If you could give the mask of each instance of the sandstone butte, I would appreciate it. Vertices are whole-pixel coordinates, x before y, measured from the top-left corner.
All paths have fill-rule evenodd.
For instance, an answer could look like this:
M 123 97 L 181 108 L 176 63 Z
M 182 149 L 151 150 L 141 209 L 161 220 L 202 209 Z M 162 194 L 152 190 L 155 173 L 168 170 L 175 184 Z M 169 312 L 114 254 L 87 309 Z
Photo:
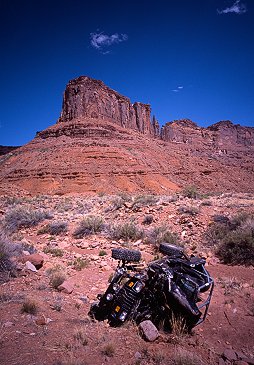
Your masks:
M 221 121 L 207 128 L 201 128 L 188 119 L 178 120 L 166 123 L 161 129 L 154 116 L 151 121 L 151 109 L 149 105 L 138 102 L 132 104 L 128 98 L 109 88 L 101 81 L 82 76 L 69 82 L 64 93 L 62 112 L 56 124 L 38 133 L 32 141 L 16 149 L 0 148 L 0 193 L 8 193 L 11 189 L 32 194 L 100 193 L 116 193 L 122 191 L 140 193 L 145 192 L 167 194 L 178 190 L 187 185 L 195 185 L 204 191 L 217 192 L 231 191 L 240 192 L 254 192 L 254 166 L 253 162 L 254 142 L 254 128 L 235 125 L 229 121 Z

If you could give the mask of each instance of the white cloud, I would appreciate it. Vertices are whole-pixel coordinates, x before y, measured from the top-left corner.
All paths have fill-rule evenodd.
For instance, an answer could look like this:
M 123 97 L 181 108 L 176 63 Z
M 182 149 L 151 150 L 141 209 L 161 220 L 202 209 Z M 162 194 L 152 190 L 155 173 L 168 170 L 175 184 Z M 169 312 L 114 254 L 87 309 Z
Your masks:
M 104 54 L 110 53 L 107 49 L 105 52 L 105 48 L 106 49 L 114 44 L 117 44 L 128 40 L 128 36 L 125 34 L 120 34 L 116 33 L 111 35 L 108 35 L 103 32 L 99 32 L 101 33 L 90 33 L 90 40 L 92 47 L 100 51 Z
M 246 13 L 247 9 L 245 4 L 241 3 L 241 1 L 240 0 L 236 0 L 232 6 L 224 9 L 222 10 L 218 10 L 217 8 L 217 12 L 220 14 L 225 14 L 229 13 L 242 14 Z
M 175 92 L 176 92 L 176 93 L 180 91 L 185 87 L 182 86 L 177 86 L 177 88 L 170 91 Z

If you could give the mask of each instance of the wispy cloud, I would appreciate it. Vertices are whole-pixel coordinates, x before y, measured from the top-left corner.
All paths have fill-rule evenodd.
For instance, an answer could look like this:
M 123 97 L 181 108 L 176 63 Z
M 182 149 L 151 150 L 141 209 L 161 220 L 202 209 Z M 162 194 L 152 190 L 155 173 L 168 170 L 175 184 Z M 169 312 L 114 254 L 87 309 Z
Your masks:
M 176 93 L 181 91 L 181 89 L 182 91 L 184 87 L 182 86 L 177 86 L 177 88 L 172 90 L 171 91 Z
M 115 33 L 111 35 L 108 35 L 103 32 L 98 32 L 100 33 L 90 33 L 90 42 L 92 46 L 92 47 L 96 49 L 104 54 L 107 54 L 111 52 L 107 48 L 115 44 L 119 44 L 120 43 L 128 40 L 128 36 L 125 34 L 121 34 Z
M 217 9 L 218 14 L 225 14 L 232 13 L 239 14 L 243 14 L 247 12 L 247 8 L 245 4 L 241 3 L 241 1 L 240 0 L 236 0 L 231 7 L 226 8 L 222 10 Z

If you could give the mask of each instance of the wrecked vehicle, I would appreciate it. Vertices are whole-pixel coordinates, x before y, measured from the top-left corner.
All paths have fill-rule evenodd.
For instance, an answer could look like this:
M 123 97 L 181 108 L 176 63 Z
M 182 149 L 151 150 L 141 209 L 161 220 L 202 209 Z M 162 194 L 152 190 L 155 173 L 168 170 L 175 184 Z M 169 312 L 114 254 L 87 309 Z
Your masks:
M 114 327 L 122 325 L 125 322 L 130 320 L 134 321 L 138 324 L 145 320 L 150 320 L 159 328 L 163 328 L 170 331 L 172 324 L 172 320 L 180 319 L 184 321 L 185 325 L 188 330 L 203 322 L 206 317 L 214 286 L 214 282 L 205 268 L 205 259 L 197 257 L 190 257 L 185 254 L 183 249 L 166 243 L 161 243 L 159 249 L 164 256 L 160 259 L 151 262 L 145 267 L 139 264 L 141 257 L 140 251 L 118 248 L 112 249 L 112 258 L 119 260 L 117 268 L 105 293 L 97 295 L 98 301 L 91 306 L 89 314 L 97 320 L 108 320 L 109 324 Z

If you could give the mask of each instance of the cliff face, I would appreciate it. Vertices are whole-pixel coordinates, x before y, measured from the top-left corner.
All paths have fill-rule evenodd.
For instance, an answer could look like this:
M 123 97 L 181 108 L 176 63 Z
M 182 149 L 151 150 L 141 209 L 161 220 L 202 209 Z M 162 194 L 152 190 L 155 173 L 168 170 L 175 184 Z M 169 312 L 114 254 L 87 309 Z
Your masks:
M 129 99 L 106 86 L 102 81 L 96 80 L 86 76 L 82 76 L 69 82 L 64 93 L 62 111 L 58 123 L 71 121 L 76 119 L 89 118 L 96 120 L 102 120 L 112 122 L 122 127 L 134 130 L 146 135 L 162 139 L 163 141 L 195 145 L 199 146 L 204 144 L 216 149 L 225 149 L 233 144 L 237 146 L 254 146 L 254 132 L 253 128 L 243 127 L 239 125 L 235 125 L 229 121 L 223 121 L 215 124 L 207 128 L 200 128 L 193 122 L 187 119 L 178 120 L 166 123 L 161 129 L 158 122 L 155 118 L 151 121 L 151 110 L 150 105 L 136 102 L 132 105 Z
M 82 76 L 69 82 L 64 93 L 62 112 L 58 122 L 67 122 L 79 118 L 90 118 L 103 120 L 112 122 L 122 127 L 132 129 L 140 132 L 144 134 L 151 134 L 150 109 L 150 105 L 137 102 L 132 105 L 129 99 L 106 86 L 102 81 L 92 79 L 86 76 Z
M 201 128 L 191 121 L 186 119 L 166 123 L 161 130 L 161 138 L 165 141 L 188 144 L 194 146 L 200 146 L 204 145 L 209 146 L 214 149 L 220 150 L 242 147 L 254 146 L 254 128 L 235 125 L 229 121 L 222 121 L 210 126 L 207 128 Z

